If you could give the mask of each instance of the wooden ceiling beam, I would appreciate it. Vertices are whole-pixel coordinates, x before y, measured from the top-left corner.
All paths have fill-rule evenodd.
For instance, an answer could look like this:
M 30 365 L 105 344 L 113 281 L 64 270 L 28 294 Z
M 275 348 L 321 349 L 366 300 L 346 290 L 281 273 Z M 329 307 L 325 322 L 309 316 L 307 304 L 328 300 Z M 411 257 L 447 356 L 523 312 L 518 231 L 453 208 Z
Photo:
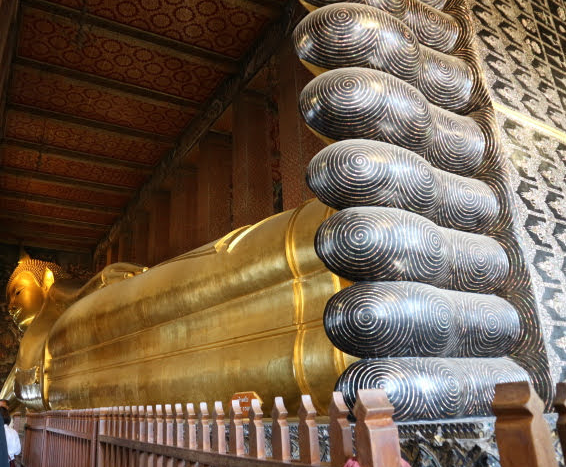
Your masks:
M 92 230 L 100 231 L 101 235 L 110 227 L 106 224 L 99 224 L 75 220 L 58 218 L 37 215 L 8 210 L 0 213 L 1 218 L 14 220 L 16 222 L 24 221 L 52 225 L 58 225 L 66 227 L 79 228 L 86 228 Z
M 5 133 L 6 109 L 11 78 L 11 68 L 10 64 L 16 55 L 16 51 L 21 22 L 21 13 L 18 0 L 5 0 L 0 2 L 0 140 Z
M 97 239 L 92 237 L 87 237 L 75 235 L 53 233 L 41 231 L 37 236 L 41 238 L 43 244 L 43 239 L 50 240 L 56 240 L 73 243 L 83 244 L 93 246 L 96 244 Z M 5 234 L 23 237 L 32 238 L 34 233 L 27 229 L 18 228 L 17 224 L 11 224 L 4 231 Z
M 128 229 L 135 219 L 136 211 L 146 204 L 165 181 L 174 171 L 177 167 L 181 166 L 187 153 L 192 149 L 232 102 L 234 98 L 264 65 L 280 46 L 284 39 L 290 35 L 294 27 L 305 14 L 304 8 L 294 0 L 288 0 L 280 17 L 267 27 L 265 33 L 250 49 L 239 65 L 240 72 L 223 82 L 203 107 L 202 111 L 191 122 L 180 137 L 174 150 L 164 157 L 157 166 L 150 180 L 139 190 L 137 194 L 128 205 L 124 214 L 112 227 L 109 233 L 97 246 L 95 253 L 95 257 L 102 254 L 112 242 L 118 238 L 122 230 Z
M 165 136 L 131 128 L 94 120 L 84 118 L 68 114 L 61 113 L 30 106 L 15 103 L 8 101 L 8 109 L 42 118 L 50 119 L 101 130 L 112 132 L 120 135 L 160 142 L 169 143 L 173 142 L 173 138 Z
M 93 248 L 85 246 L 72 244 L 67 241 L 60 243 L 53 240 L 38 240 L 28 237 L 24 237 L 7 234 L 3 232 L 0 232 L 0 243 L 18 245 L 25 244 L 25 246 L 42 248 L 59 251 L 77 252 L 91 254 Z
M 242 6 L 247 5 L 253 5 L 256 12 L 261 13 L 272 18 L 277 17 L 280 13 L 281 10 L 285 5 L 277 0 L 232 0 L 232 3 Z
M 114 194 L 131 195 L 135 190 L 131 188 L 113 185 L 104 183 L 82 180 L 38 172 L 8 167 L 2 167 L 0 170 L 0 175 L 4 174 L 24 179 L 32 179 L 44 182 L 75 188 L 79 188 L 102 192 Z
M 209 66 L 228 74 L 237 72 L 237 61 L 230 57 L 196 46 L 180 41 L 114 21 L 90 14 L 85 10 L 77 10 L 47 1 L 43 0 L 23 0 L 24 5 L 73 20 L 82 25 L 82 27 L 94 26 L 108 31 L 152 44 L 167 48 L 184 55 L 190 56 L 192 61 Z
M 147 175 L 152 172 L 152 168 L 148 165 L 132 161 L 118 159 L 77 151 L 69 150 L 45 144 L 31 142 L 9 137 L 3 139 L 2 147 L 14 147 L 20 149 L 30 150 L 42 153 L 49 153 L 68 160 L 84 162 L 110 168 L 117 168 L 130 169 L 142 174 Z
M 75 70 L 57 65 L 50 64 L 23 57 L 16 56 L 13 60 L 14 64 L 33 69 L 63 76 L 72 79 L 118 91 L 127 93 L 144 98 L 149 98 L 155 101 L 172 104 L 186 108 L 201 109 L 201 104 L 195 101 L 135 85 L 114 80 L 100 76 Z
M 85 211 L 101 213 L 116 214 L 116 215 L 121 214 L 122 210 L 121 209 L 112 207 L 95 205 L 90 203 L 86 203 L 64 200 L 57 198 L 50 197 L 42 195 L 38 195 L 4 190 L 0 190 L 0 198 L 15 200 L 24 200 L 43 204 L 58 207 L 62 206 L 74 209 Z

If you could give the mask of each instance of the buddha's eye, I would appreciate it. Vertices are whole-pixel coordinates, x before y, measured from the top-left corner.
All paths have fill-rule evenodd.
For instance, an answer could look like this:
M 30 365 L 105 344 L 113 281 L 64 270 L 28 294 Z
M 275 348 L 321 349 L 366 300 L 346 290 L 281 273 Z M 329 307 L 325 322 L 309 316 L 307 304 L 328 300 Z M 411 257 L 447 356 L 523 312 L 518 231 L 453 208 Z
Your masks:
M 23 289 L 24 288 L 21 288 L 17 290 L 16 289 L 15 296 L 18 296 L 21 292 Z

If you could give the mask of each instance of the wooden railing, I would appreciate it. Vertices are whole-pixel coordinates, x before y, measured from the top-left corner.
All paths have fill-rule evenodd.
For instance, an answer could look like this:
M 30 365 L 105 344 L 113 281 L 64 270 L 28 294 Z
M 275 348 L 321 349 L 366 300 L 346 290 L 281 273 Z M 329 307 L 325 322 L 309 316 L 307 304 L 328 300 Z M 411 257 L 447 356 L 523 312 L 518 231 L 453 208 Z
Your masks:
M 233 467 L 288 466 L 291 459 L 290 428 L 287 418 L 288 414 L 282 398 L 276 398 L 270 420 L 264 420 L 259 402 L 253 399 L 248 419 L 244 420 L 239 401 L 232 401 L 227 416 L 221 402 L 216 402 L 210 411 L 206 403 L 200 403 L 197 408 L 191 403 L 185 404 L 104 408 L 88 410 L 57 411 L 28 415 L 22 464 L 27 467 L 186 467 L 195 465 Z M 363 467 L 400 467 L 401 459 L 397 429 L 392 419 L 393 408 L 382 390 L 361 390 L 354 411 L 357 418 L 353 435 L 342 393 L 334 393 L 330 409 L 329 440 L 332 466 L 341 467 L 354 456 L 353 445 L 357 446 L 357 462 Z M 298 437 L 299 459 L 292 462 L 295 467 L 308 466 L 321 464 L 319 432 L 315 418 L 316 412 L 309 396 L 303 395 L 298 415 Z
M 269 421 L 264 419 L 259 402 L 253 399 L 247 420 L 243 415 L 238 401 L 232 401 L 227 416 L 221 403 L 217 402 L 210 409 L 204 402 L 198 405 L 188 404 L 102 408 L 91 410 L 56 411 L 27 415 L 21 465 L 28 467 L 190 467 L 198 466 L 239 467 L 288 467 L 291 460 L 290 429 L 283 400 L 276 397 Z M 382 389 L 359 391 L 354 413 L 356 421 L 353 431 L 348 416 L 348 411 L 341 393 L 334 392 L 329 410 L 330 467 L 358 464 L 362 467 L 398 467 L 402 465 L 397 428 L 392 419 L 393 409 Z M 497 385 L 493 405 L 496 418 L 495 431 L 502 467 L 554 467 L 558 465 L 549 427 L 543 417 L 543 404 L 528 382 Z M 303 467 L 321 464 L 320 440 L 315 410 L 309 396 L 302 396 L 298 421 L 298 458 L 293 460 L 293 466 Z M 558 413 L 557 430 L 564 451 L 566 447 L 566 383 L 558 383 L 555 406 Z M 19 427 L 21 420 L 16 415 L 14 424 Z

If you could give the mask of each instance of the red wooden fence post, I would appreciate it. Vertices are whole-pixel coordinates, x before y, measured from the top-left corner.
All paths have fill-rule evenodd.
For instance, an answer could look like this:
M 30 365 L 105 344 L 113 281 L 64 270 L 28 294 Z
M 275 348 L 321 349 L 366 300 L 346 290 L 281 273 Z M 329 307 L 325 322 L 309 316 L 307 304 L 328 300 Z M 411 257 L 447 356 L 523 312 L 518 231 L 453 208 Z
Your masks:
M 210 434 L 209 415 L 208 408 L 206 402 L 201 402 L 200 404 L 199 421 L 198 426 L 199 430 L 198 437 L 198 448 L 204 452 L 210 451 Z
M 556 395 L 554 401 L 554 407 L 558 415 L 557 423 L 556 424 L 556 428 L 562 449 L 562 451 L 566 457 L 566 382 L 561 382 L 556 385 Z
M 354 414 L 357 420 L 355 427 L 357 459 L 361 467 L 399 467 L 401 462 L 400 448 L 397 428 L 392 419 L 394 408 L 389 402 L 384 389 L 370 389 L 368 390 L 359 390 L 354 408 Z
M 288 413 L 284 405 L 283 399 L 280 397 L 276 397 L 272 411 L 272 442 L 273 460 L 279 460 L 286 461 L 290 460 L 290 443 L 289 428 L 287 420 Z
M 310 395 L 301 395 L 301 403 L 298 412 L 299 419 L 298 432 L 299 439 L 300 461 L 304 463 L 313 465 L 320 463 L 320 450 L 318 436 L 318 427 L 315 420 L 316 415 L 316 411 L 312 402 Z
M 330 424 L 329 425 L 330 449 L 330 461 L 332 467 L 343 467 L 349 458 L 353 457 L 353 452 L 352 431 L 348 418 L 349 411 L 344 401 L 342 392 L 333 392 L 331 403 L 329 407 Z
M 495 433 L 500 456 L 501 467 L 516 467 L 520 466 L 537 467 L 558 467 L 548 425 L 543 416 L 544 405 L 528 381 L 496 384 L 494 401 L 492 405 L 493 411 L 496 416 Z
M 248 413 L 249 421 L 249 453 L 252 458 L 265 459 L 265 429 L 263 423 L 263 413 L 261 409 L 261 405 L 258 399 L 252 399 L 250 408 Z
M 214 404 L 213 416 L 212 417 L 213 421 L 212 428 L 212 451 L 217 452 L 224 454 L 226 453 L 226 443 L 225 439 L 226 435 L 225 430 L 225 421 L 224 423 L 225 415 L 223 409 L 222 402 L 216 401 Z
M 229 434 L 229 453 L 241 457 L 244 453 L 244 437 L 243 416 L 240 401 L 237 399 L 231 401 Z

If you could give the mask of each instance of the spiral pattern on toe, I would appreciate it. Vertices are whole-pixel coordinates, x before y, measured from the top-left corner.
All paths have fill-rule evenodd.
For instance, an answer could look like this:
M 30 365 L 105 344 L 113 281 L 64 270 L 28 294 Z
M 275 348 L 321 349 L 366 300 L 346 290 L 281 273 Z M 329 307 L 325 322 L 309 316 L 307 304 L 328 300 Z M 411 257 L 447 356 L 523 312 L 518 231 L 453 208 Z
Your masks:
M 484 182 L 471 178 L 458 176 L 442 171 L 435 171 L 438 178 L 438 183 L 443 189 L 444 196 L 442 198 L 435 216 L 432 220 L 443 227 L 472 232 L 487 232 L 495 226 L 500 212 L 500 205 L 497 197 L 490 187 Z
M 303 90 L 300 97 L 300 108 L 307 125 L 320 134 L 332 140 L 340 140 L 354 138 L 373 139 L 397 145 L 419 153 L 424 153 L 432 143 L 433 123 L 429 105 L 423 95 L 410 85 L 383 72 L 361 68 L 348 68 L 329 71 L 311 81 Z
M 490 293 L 499 288 L 509 272 L 508 259 L 502 247 L 494 240 L 484 236 L 441 228 L 421 216 L 397 209 L 376 207 L 356 207 L 342 210 L 323 222 L 317 232 L 315 239 L 315 249 L 319 257 L 332 272 L 353 281 L 385 281 L 392 280 L 417 281 L 458 290 Z
M 487 237 L 469 233 L 456 231 L 451 229 L 444 229 L 445 238 L 451 248 L 452 270 L 448 287 L 452 289 L 484 293 L 492 293 L 502 286 L 509 273 L 509 260 L 504 250 L 498 242 Z
M 521 337 L 521 325 L 518 312 L 512 304 L 502 298 L 495 295 L 488 295 L 476 293 L 448 292 L 449 296 L 454 304 L 460 319 L 461 328 L 459 333 L 458 342 L 450 356 L 457 357 L 501 357 L 510 354 L 519 342 Z
M 368 359 L 355 362 L 338 379 L 335 390 L 341 391 L 349 408 L 353 409 L 358 389 L 383 388 L 395 409 L 393 417 L 399 421 L 415 419 L 428 420 L 490 414 L 495 384 L 503 382 L 522 381 L 529 380 L 528 373 L 508 359 L 477 359 L 411 358 L 396 358 L 392 359 Z
M 517 312 L 511 304 L 496 296 L 443 290 L 429 285 L 411 282 L 360 282 L 340 291 L 329 300 L 326 306 L 323 321 L 327 335 L 335 346 L 346 353 L 362 358 L 407 357 L 497 357 L 507 355 L 520 339 L 520 322 Z
M 427 48 L 421 48 L 421 61 L 417 80 L 414 84 L 432 104 L 453 112 L 461 112 L 471 104 L 474 78 L 472 70 L 462 59 L 448 55 L 439 53 Z
M 461 371 L 466 379 L 466 384 L 468 391 L 464 407 L 464 414 L 481 415 L 486 415 L 491 414 L 491 405 L 495 392 L 495 384 L 514 382 L 517 381 L 530 381 L 528 373 L 514 362 L 507 358 L 500 358 L 498 359 L 461 359 L 457 360 Z
M 343 67 L 366 67 L 386 72 L 415 86 L 425 97 L 431 103 L 453 111 L 459 111 L 467 108 L 471 101 L 474 76 L 470 67 L 461 59 L 419 45 L 417 38 L 407 26 L 390 14 L 369 6 L 347 3 L 341 3 L 320 8 L 303 19 L 296 28 L 293 35 L 296 52 L 305 65 L 316 75 L 323 71 Z
M 352 0 L 351 2 L 370 6 L 388 13 L 407 24 L 421 44 L 444 53 L 449 53 L 453 51 L 461 34 L 460 26 L 454 17 L 439 10 L 444 6 L 445 0 L 430 0 L 423 2 L 416 0 Z M 300 0 L 311 10 L 344 1 L 342 0 Z
M 469 117 L 460 116 L 437 107 L 432 107 L 431 114 L 433 118 L 435 135 L 432 139 L 432 143 L 423 156 L 435 167 L 452 173 L 470 177 L 478 173 L 482 165 L 486 143 L 482 131 L 476 122 Z
M 416 81 L 421 63 L 420 47 L 416 38 L 406 26 L 394 17 L 378 9 L 362 5 L 343 3 L 320 8 L 304 18 L 295 29 L 293 36 L 296 51 L 300 59 L 307 63 L 326 69 L 333 69 L 343 67 L 368 67 L 387 72 L 409 83 Z
M 476 174 L 482 166 L 485 147 L 484 133 L 473 119 L 455 114 L 431 105 L 419 91 L 405 82 L 379 71 L 362 68 L 346 68 L 329 71 L 313 79 L 303 90 L 300 97 L 300 109 L 307 125 L 323 136 L 334 141 L 360 138 L 387 142 L 415 152 L 424 157 L 435 167 L 465 176 Z
M 320 200 L 329 206 L 338 209 L 359 206 L 385 206 L 407 210 L 424 216 L 441 226 L 472 232 L 485 232 L 496 222 L 499 212 L 499 204 L 494 192 L 484 182 L 455 175 L 435 169 L 425 160 L 413 152 L 385 143 L 368 140 L 347 140 L 332 144 L 318 153 L 311 161 L 307 170 L 307 184 Z

